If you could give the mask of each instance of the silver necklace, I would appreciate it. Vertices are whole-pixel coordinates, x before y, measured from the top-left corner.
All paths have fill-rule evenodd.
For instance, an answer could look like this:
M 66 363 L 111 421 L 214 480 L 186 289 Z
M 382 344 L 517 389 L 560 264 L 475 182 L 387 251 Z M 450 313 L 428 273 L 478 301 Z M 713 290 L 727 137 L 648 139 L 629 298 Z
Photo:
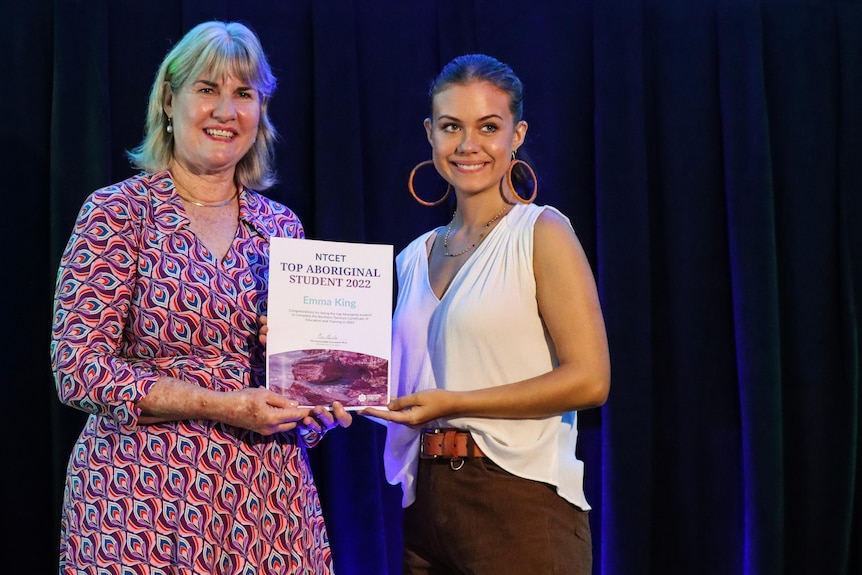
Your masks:
M 200 207 L 211 208 L 221 207 L 227 205 L 232 202 L 237 198 L 238 194 L 238 187 L 232 196 L 228 199 L 224 201 L 216 203 L 206 203 L 197 201 L 180 194 L 177 189 L 177 194 L 180 198 L 193 204 Z
M 488 232 L 491 225 L 503 215 L 510 206 L 507 204 L 492 218 L 487 222 L 479 236 L 478 240 L 467 248 L 461 251 L 454 253 L 450 253 L 448 250 L 448 240 L 450 236 L 451 230 L 457 210 L 453 213 L 452 219 L 447 226 L 447 230 L 443 240 L 444 248 L 444 255 L 450 257 L 455 257 L 463 255 L 474 249 L 482 240 Z

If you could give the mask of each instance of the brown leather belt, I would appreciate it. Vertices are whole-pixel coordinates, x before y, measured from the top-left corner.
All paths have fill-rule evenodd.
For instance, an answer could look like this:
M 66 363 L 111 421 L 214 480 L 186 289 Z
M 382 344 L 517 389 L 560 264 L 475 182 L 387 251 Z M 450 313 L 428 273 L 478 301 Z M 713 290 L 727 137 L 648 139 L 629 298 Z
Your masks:
M 458 460 L 464 458 L 484 457 L 485 455 L 475 443 L 470 432 L 452 428 L 435 428 L 422 430 L 420 441 L 420 458 L 427 459 L 434 459 L 443 458 L 453 460 Z

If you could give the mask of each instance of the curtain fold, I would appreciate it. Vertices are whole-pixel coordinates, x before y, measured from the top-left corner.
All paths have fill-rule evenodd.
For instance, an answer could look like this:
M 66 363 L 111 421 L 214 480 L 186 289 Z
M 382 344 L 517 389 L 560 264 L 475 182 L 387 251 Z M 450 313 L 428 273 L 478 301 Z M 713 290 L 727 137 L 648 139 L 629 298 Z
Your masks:
M 650 208 L 649 146 L 646 115 L 647 103 L 646 89 L 644 7 L 638 0 L 615 0 L 597 3 L 593 6 L 595 121 L 595 153 L 598 256 L 597 280 L 608 333 L 612 370 L 610 399 L 602 409 L 602 469 L 600 530 L 594 528 L 601 540 L 596 558 L 602 573 L 630 573 L 651 564 L 653 497 L 658 471 L 653 462 L 655 439 L 652 427 L 652 414 L 655 407 L 653 388 L 655 364 L 652 356 L 654 323 L 654 287 L 650 262 L 653 243 Z M 639 477 L 640 481 L 628 482 L 624 477 Z
M 847 442 L 848 456 L 846 496 L 843 516 L 836 521 L 844 535 L 839 545 L 839 569 L 862 574 L 862 546 L 859 541 L 862 530 L 862 472 L 860 454 L 862 450 L 862 386 L 860 382 L 860 308 L 862 304 L 862 278 L 859 262 L 862 255 L 862 228 L 859 224 L 859 215 L 862 211 L 862 196 L 859 192 L 862 179 L 862 129 L 862 73 L 858 73 L 862 65 L 862 6 L 846 4 L 837 7 L 840 101 L 838 112 L 841 129 L 838 138 L 840 171 L 838 175 L 841 258 L 841 278 L 843 375 L 847 386 L 849 428 L 844 438 Z
M 760 6 L 728 1 L 717 8 L 720 91 L 722 122 L 723 183 L 725 188 L 735 350 L 733 359 L 736 367 L 740 414 L 742 504 L 745 511 L 744 521 L 740 527 L 742 560 L 740 573 L 780 574 L 785 572 L 783 553 L 783 432 L 776 422 L 781 420 L 781 381 L 777 260 L 775 252 L 776 238 L 768 111 L 763 63 L 763 20 Z
M 853 399 L 858 393 L 845 371 L 841 300 L 840 199 L 838 184 L 844 168 L 840 161 L 840 134 L 844 129 L 859 130 L 839 117 L 842 87 L 839 78 L 838 21 L 836 9 L 804 5 L 781 9 L 777 7 L 765 11 L 767 28 L 765 56 L 773 164 L 779 294 L 783 446 L 785 562 L 795 568 L 837 573 L 847 566 L 847 539 L 830 530 L 846 522 L 854 464 L 852 429 L 858 426 Z

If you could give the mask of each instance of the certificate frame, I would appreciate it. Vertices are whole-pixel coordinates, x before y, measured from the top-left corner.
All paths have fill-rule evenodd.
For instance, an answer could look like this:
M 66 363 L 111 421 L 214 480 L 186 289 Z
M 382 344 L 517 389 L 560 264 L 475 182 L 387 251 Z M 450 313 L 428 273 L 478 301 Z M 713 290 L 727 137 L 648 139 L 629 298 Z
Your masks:
M 278 237 L 271 240 L 270 249 L 267 325 L 266 385 L 270 389 L 297 401 L 302 406 L 330 405 L 339 400 L 347 410 L 386 406 L 390 397 L 391 321 L 392 317 L 394 260 L 392 245 L 360 243 Z

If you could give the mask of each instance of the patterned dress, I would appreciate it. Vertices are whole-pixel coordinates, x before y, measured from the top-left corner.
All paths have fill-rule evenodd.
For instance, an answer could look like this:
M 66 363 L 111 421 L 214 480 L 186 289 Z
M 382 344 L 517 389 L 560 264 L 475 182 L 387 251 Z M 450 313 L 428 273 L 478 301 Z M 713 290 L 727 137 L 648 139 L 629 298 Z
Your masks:
M 140 426 L 136 404 L 161 376 L 171 376 L 222 392 L 264 384 L 264 355 L 257 338 L 258 315 L 266 312 L 269 238 L 275 236 L 305 237 L 300 220 L 287 208 L 248 189 L 240 189 L 238 236 L 221 262 L 194 235 L 169 173 L 143 174 L 95 192 L 85 201 L 59 266 L 51 348 L 56 387 L 61 402 L 91 413 L 74 447 L 68 465 L 61 520 L 60 570 L 61 574 L 243 574 L 331 574 L 329 543 L 303 440 L 296 432 L 265 436 L 205 419 Z

